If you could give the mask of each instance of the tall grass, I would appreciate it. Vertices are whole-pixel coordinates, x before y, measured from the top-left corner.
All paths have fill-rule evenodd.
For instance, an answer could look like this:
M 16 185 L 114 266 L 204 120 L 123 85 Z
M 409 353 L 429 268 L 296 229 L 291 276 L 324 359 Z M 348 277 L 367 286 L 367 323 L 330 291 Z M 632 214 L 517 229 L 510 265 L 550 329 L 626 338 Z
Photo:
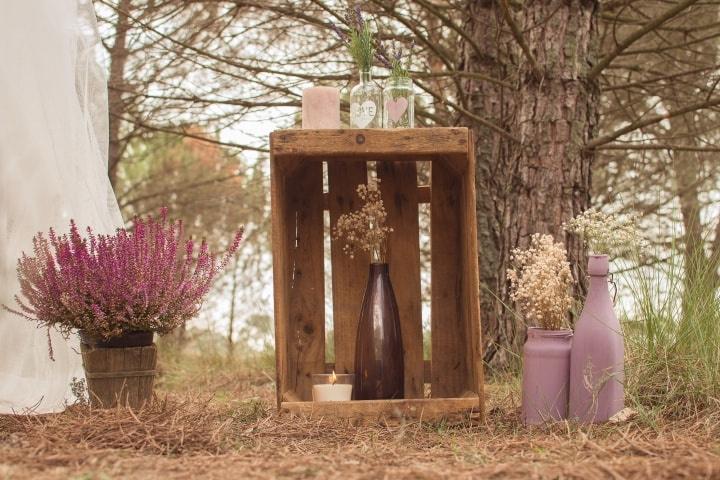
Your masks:
M 157 343 L 159 350 L 159 369 L 161 374 L 158 379 L 159 391 L 184 394 L 189 393 L 211 394 L 215 400 L 226 401 L 247 400 L 254 388 L 274 383 L 275 360 L 274 349 L 268 348 L 258 350 L 244 343 L 237 343 L 233 354 L 228 352 L 225 338 L 213 332 L 190 329 L 182 342 L 170 336 L 160 338 Z
M 668 259 L 657 264 L 629 270 L 616 276 L 619 290 L 630 295 L 624 302 L 624 328 L 626 343 L 626 390 L 629 402 L 643 414 L 675 418 L 687 416 L 709 408 L 720 408 L 720 303 L 717 292 L 717 262 L 705 259 L 687 260 L 674 246 Z M 695 272 L 689 279 L 687 272 Z

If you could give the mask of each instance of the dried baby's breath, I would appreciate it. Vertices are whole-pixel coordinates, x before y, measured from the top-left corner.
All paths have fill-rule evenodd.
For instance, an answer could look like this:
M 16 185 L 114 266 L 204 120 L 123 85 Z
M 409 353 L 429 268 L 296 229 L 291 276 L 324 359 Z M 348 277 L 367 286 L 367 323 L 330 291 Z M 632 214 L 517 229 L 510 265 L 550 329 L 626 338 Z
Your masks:
M 591 208 L 564 224 L 564 229 L 569 232 L 577 234 L 582 237 L 591 253 L 597 254 L 620 255 L 633 251 L 641 253 L 647 248 L 647 243 L 640 233 L 637 224 L 637 218 L 633 216 L 623 218 L 598 211 Z
M 378 185 L 379 179 L 369 185 L 361 184 L 357 186 L 357 193 L 363 204 L 359 210 L 344 214 L 339 217 L 333 232 L 333 238 L 340 241 L 344 241 L 343 250 L 353 259 L 358 249 L 370 253 L 372 262 L 383 263 L 387 261 L 387 237 L 393 230 L 385 224 L 387 215 Z
M 517 249 L 513 250 L 512 261 L 513 268 L 507 270 L 507 276 L 511 283 L 511 296 L 528 322 L 549 330 L 558 330 L 566 324 L 567 316 L 572 304 L 570 292 L 573 280 L 563 243 L 555 243 L 551 235 L 533 234 L 529 248 L 525 250 Z

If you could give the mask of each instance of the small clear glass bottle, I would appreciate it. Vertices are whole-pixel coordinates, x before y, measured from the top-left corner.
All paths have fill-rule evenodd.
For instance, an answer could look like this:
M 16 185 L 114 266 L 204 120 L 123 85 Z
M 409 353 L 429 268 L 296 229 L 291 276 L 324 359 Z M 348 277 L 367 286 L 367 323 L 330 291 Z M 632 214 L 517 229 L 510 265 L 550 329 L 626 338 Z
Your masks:
M 372 79 L 372 70 L 360 70 L 360 83 L 351 89 L 350 96 L 350 128 L 382 128 L 382 91 Z
M 383 128 L 414 128 L 414 92 L 412 80 L 408 77 L 400 77 L 398 78 L 389 78 L 383 90 Z

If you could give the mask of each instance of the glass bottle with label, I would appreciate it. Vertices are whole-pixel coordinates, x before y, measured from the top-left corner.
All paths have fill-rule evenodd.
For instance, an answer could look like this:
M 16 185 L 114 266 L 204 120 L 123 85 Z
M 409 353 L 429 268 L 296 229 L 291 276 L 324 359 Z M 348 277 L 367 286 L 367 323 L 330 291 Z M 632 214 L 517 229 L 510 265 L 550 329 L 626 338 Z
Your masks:
M 360 83 L 351 89 L 350 96 L 350 128 L 381 128 L 383 119 L 382 110 L 382 91 L 372 79 L 372 70 L 360 70 Z

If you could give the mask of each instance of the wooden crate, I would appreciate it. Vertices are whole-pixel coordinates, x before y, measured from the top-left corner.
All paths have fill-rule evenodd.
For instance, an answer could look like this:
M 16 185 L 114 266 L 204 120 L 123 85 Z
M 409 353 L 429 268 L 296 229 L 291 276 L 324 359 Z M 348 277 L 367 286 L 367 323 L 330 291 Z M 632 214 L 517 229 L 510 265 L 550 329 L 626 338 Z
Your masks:
M 431 418 L 472 410 L 484 414 L 475 205 L 474 151 L 471 133 L 465 128 L 429 128 L 419 129 L 284 130 L 271 133 L 272 212 L 278 407 L 281 411 L 350 417 L 403 416 Z M 360 255 L 352 259 L 343 253 L 339 242 L 331 242 L 332 286 L 335 362 L 332 366 L 325 360 L 324 211 L 328 209 L 332 226 L 341 214 L 358 207 L 355 186 L 367 182 L 367 162 L 375 162 L 390 225 L 394 230 L 389 241 L 390 272 L 398 303 L 404 348 L 405 399 L 393 400 L 312 403 L 311 398 L 312 374 L 335 370 L 339 373 L 353 373 L 356 328 L 368 272 L 369 257 Z M 431 203 L 431 331 L 432 359 L 427 363 L 423 359 L 418 209 L 420 203 Z M 431 161 L 431 186 L 418 186 L 416 161 Z M 324 193 L 323 162 L 327 163 L 328 193 Z M 431 398 L 423 398 L 425 382 L 430 383 Z

